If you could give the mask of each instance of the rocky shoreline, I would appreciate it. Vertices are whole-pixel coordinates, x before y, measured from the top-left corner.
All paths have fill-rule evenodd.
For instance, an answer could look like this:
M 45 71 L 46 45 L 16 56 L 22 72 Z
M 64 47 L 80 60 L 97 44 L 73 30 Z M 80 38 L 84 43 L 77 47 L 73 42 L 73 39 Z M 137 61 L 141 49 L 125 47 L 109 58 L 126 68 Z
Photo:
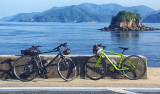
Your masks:
M 131 27 L 133 28 L 125 27 L 105 27 L 97 30 L 106 31 L 151 31 L 160 30 L 160 28 L 146 27 L 137 27 L 135 28 Z

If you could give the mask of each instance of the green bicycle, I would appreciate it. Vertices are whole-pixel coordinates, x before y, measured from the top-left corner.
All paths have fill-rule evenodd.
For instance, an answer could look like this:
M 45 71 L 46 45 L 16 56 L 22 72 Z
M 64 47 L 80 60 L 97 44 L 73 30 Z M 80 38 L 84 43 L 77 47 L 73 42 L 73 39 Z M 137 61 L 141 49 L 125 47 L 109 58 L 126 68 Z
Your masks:
M 104 50 L 105 48 L 106 47 L 101 45 L 101 44 L 97 44 L 93 46 L 93 53 L 97 55 L 93 56 L 92 56 L 87 60 L 86 64 L 86 68 L 85 70 L 87 77 L 93 80 L 97 80 L 103 78 L 105 75 L 107 71 L 107 67 L 106 62 L 104 58 L 106 58 L 114 68 L 116 70 L 125 75 L 128 79 L 135 80 L 139 79 L 144 76 L 144 75 L 146 71 L 146 64 L 144 60 L 139 56 L 135 55 L 133 55 L 126 57 L 123 55 L 124 51 L 129 49 L 128 48 L 118 47 L 121 48 L 123 50 L 122 53 L 122 54 L 116 53 L 109 51 Z M 104 53 L 108 53 L 121 56 L 121 58 L 119 62 L 120 63 L 116 63 L 113 59 L 111 59 Z

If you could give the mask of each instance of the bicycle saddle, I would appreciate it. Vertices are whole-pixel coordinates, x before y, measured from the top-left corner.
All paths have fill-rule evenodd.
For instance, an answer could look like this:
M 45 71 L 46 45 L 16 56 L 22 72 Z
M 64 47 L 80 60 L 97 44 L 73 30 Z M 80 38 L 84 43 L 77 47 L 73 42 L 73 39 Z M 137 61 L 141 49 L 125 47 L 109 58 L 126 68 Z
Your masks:
M 119 48 L 124 50 L 128 50 L 130 48 L 119 47 Z

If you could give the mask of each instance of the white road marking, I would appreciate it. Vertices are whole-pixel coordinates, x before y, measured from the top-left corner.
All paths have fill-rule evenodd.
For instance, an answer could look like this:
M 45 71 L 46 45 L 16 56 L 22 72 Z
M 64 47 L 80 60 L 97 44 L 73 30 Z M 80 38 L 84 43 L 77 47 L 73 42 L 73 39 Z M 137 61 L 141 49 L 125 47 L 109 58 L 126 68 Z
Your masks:
M 113 88 L 108 88 L 106 89 L 114 92 L 116 92 L 126 94 L 139 94 L 141 93 L 131 92 L 133 91 L 128 91 L 124 89 L 120 88 L 115 88 L 117 87 Z
M 0 87 L 0 91 L 110 91 L 117 92 L 125 94 L 139 94 L 135 91 L 139 91 L 143 92 L 151 90 L 149 91 L 152 92 L 155 90 L 159 92 L 160 92 L 160 88 L 133 88 L 117 87 Z

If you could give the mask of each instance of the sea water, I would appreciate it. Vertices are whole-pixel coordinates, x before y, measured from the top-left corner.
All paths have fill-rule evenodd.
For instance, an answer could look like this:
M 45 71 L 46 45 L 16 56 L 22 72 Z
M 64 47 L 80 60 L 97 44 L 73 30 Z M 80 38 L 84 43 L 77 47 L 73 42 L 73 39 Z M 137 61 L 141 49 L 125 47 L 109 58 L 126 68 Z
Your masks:
M 0 22 L 0 54 L 3 55 L 16 55 L 20 54 L 20 50 L 22 50 L 30 47 L 34 45 L 42 46 L 39 50 L 44 51 L 51 50 L 60 44 L 66 42 L 68 43 L 68 46 L 71 50 L 71 54 L 74 55 L 89 55 L 93 54 L 92 52 L 92 48 L 94 44 L 100 43 L 105 46 L 106 46 L 106 50 L 112 51 L 115 52 L 120 53 L 123 51 L 118 47 L 126 47 L 130 48 L 123 54 L 130 55 L 144 55 L 148 60 L 148 66 L 151 67 L 160 67 L 160 31 L 134 31 L 130 32 L 122 31 L 117 32 L 113 31 L 102 31 L 96 30 L 105 27 L 109 25 L 109 23 L 38 23 L 18 22 Z M 143 23 L 150 27 L 160 28 L 160 24 L 156 23 Z M 48 53 L 51 54 L 57 54 L 55 53 Z

